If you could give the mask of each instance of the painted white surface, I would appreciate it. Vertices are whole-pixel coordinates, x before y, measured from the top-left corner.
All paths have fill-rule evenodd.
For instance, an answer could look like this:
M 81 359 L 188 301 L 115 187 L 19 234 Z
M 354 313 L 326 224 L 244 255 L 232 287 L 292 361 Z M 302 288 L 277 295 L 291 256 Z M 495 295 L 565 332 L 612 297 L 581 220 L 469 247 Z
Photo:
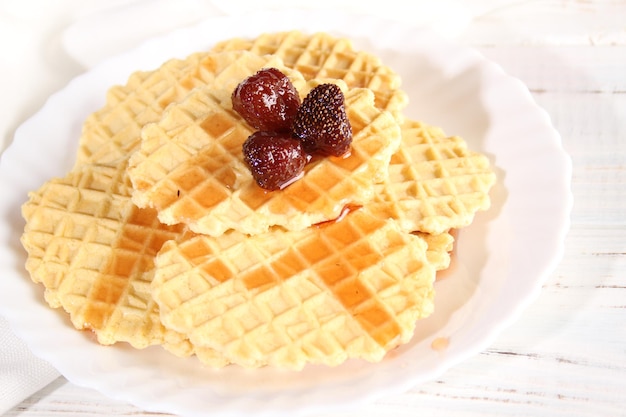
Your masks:
M 334 414 L 330 417 L 365 416 L 566 416 L 626 416 L 626 260 L 626 56 L 626 3 L 622 1 L 544 1 L 498 2 L 482 1 L 464 2 L 463 8 L 448 22 L 449 36 L 462 44 L 474 47 L 525 83 L 538 103 L 549 113 L 574 163 L 572 186 L 575 202 L 563 260 L 545 284 L 540 296 L 513 326 L 504 331 L 488 349 L 451 369 L 439 379 L 418 386 L 401 395 L 385 398 L 363 409 Z M 72 58 L 62 43 L 63 31 L 99 14 L 110 14 L 113 7 L 146 7 L 147 1 L 5 1 L 0 1 L 0 92 L 0 128 L 3 148 L 9 143 L 16 127 L 38 109 L 49 95 L 86 69 L 85 65 L 105 56 L 107 52 L 87 54 L 75 47 Z M 9 410 L 5 416 L 36 416 L 155 415 L 72 384 L 61 377 Z M 187 1 L 180 3 L 189 9 L 173 16 L 178 26 L 188 24 L 211 13 L 232 14 L 221 3 L 247 11 L 257 3 L 214 2 L 215 7 L 202 2 Z M 425 12 L 434 19 L 446 20 L 437 8 Z M 154 9 L 167 10 L 166 1 L 151 2 Z M 398 2 L 396 14 L 401 21 L 408 19 Z M 142 33 L 135 36 L 133 43 L 156 33 Z M 114 44 L 100 38 L 101 45 Z M 162 26 L 151 26 L 153 32 Z

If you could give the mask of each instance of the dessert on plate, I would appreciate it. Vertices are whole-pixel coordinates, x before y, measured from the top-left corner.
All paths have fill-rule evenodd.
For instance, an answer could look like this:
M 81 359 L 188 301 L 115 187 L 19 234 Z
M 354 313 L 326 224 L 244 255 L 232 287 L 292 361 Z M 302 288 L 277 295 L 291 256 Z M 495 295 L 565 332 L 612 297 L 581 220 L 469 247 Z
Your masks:
M 381 361 L 390 350 L 410 341 L 418 324 L 436 309 L 435 278 L 449 266 L 455 230 L 470 225 L 476 212 L 490 208 L 489 192 L 497 179 L 486 155 L 469 148 L 462 138 L 403 114 L 409 98 L 402 89 L 400 77 L 373 54 L 355 50 L 349 39 L 291 31 L 225 40 L 209 50 L 165 62 L 160 68 L 131 74 L 126 84 L 110 87 L 104 106 L 86 118 L 78 143 L 76 163 L 64 178 L 52 178 L 30 193 L 21 210 L 26 223 L 21 240 L 28 255 L 26 266 L 33 281 L 45 287 L 45 302 L 68 313 L 73 327 L 92 331 L 98 343 L 108 345 L 125 342 L 138 349 L 157 344 L 179 357 L 196 356 L 206 366 L 274 367 L 298 370 L 309 364 L 339 365 L 349 359 Z

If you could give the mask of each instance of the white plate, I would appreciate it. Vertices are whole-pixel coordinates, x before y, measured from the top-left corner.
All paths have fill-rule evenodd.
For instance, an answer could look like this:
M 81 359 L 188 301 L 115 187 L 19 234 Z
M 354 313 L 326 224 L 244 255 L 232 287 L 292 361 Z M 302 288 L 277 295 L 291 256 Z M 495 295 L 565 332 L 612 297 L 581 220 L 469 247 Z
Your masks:
M 352 406 L 406 390 L 419 383 L 437 377 L 453 365 L 485 348 L 504 327 L 510 324 L 534 298 L 562 255 L 564 237 L 569 225 L 571 164 L 545 112 L 538 108 L 523 85 L 473 51 L 444 42 L 433 34 L 367 17 L 289 12 L 233 19 L 215 19 L 146 43 L 136 50 L 110 60 L 79 77 L 49 99 L 42 109 L 18 129 L 13 143 L 2 156 L 0 178 L 2 184 L 0 265 L 3 281 L 0 302 L 2 312 L 35 354 L 47 360 L 71 381 L 146 409 L 183 415 L 255 415 L 290 416 Z M 447 133 L 464 136 L 471 147 L 489 154 L 500 178 L 492 194 L 492 209 L 478 215 L 472 226 L 462 230 L 458 240 L 458 261 L 451 273 L 437 283 L 436 314 L 420 323 L 414 341 L 390 353 L 382 363 L 374 364 L 352 361 L 336 368 L 310 367 L 301 372 L 284 372 L 268 369 L 250 371 L 231 366 L 219 371 L 201 369 L 195 359 L 176 359 L 157 347 L 138 352 L 125 346 L 101 347 L 83 333 L 73 330 L 64 314 L 49 309 L 42 300 L 42 290 L 31 282 L 23 267 L 25 256 L 19 242 L 23 222 L 18 211 L 28 192 L 52 176 L 63 175 L 72 166 L 82 119 L 102 105 L 106 89 L 114 83 L 123 83 L 133 70 L 154 68 L 170 57 L 182 57 L 232 36 L 254 36 L 264 31 L 290 30 L 294 26 L 305 31 L 324 31 L 351 37 L 357 47 L 374 52 L 401 74 L 411 101 L 407 115 L 443 127 Z M 430 346 L 438 338 L 450 340 L 447 348 L 440 352 Z

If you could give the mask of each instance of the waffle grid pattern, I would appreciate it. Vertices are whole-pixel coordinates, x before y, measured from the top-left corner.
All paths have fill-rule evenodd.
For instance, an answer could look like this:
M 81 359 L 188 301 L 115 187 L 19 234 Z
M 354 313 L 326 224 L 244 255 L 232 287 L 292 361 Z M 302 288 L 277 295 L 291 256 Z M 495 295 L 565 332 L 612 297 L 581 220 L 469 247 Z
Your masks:
M 237 38 L 219 43 L 211 50 L 215 52 L 246 50 L 260 55 L 271 54 L 280 57 L 286 66 L 300 72 L 306 80 L 325 78 L 339 79 L 345 81 L 349 88 L 369 88 L 375 93 L 376 107 L 389 111 L 400 118 L 402 109 L 406 106 L 408 99 L 406 95 L 400 88 L 401 81 L 399 76 L 388 67 L 382 64 L 378 57 L 362 51 L 355 51 L 351 42 L 344 38 L 336 38 L 325 33 L 306 34 L 296 31 L 263 34 L 254 39 Z
M 486 156 L 468 149 L 464 140 L 459 137 L 447 137 L 441 129 L 415 121 L 406 121 L 402 127 L 402 146 L 392 157 L 389 168 L 389 177 L 377 187 L 377 199 L 369 208 L 381 216 L 395 218 L 403 228 L 409 232 L 418 231 L 435 234 L 443 233 L 450 229 L 464 227 L 471 223 L 476 212 L 488 208 L 490 204 L 489 191 L 495 182 L 495 175 Z
M 215 238 L 199 235 L 186 240 L 166 244 L 157 258 L 157 273 L 153 282 L 153 295 L 161 307 L 162 319 L 166 325 L 187 334 L 194 345 L 208 346 L 223 354 L 229 361 L 248 367 L 270 365 L 299 369 L 307 362 L 337 364 L 352 356 L 374 361 L 380 360 L 389 349 L 407 341 L 412 334 L 415 320 L 432 312 L 432 285 L 437 267 L 429 264 L 426 255 L 426 242 L 419 237 L 401 232 L 394 224 L 373 217 L 364 210 L 359 210 L 348 215 L 340 222 L 299 232 L 278 231 L 274 233 L 249 237 L 234 232 Z
M 188 56 L 185 60 L 172 59 L 153 71 L 140 71 L 132 74 L 126 85 L 118 85 L 109 89 L 105 106 L 88 117 L 84 124 L 79 143 L 77 164 L 94 163 L 111 163 L 122 157 L 126 157 L 138 148 L 140 142 L 141 130 L 144 125 L 158 121 L 168 105 L 181 100 L 195 88 L 212 83 L 224 67 L 225 63 L 230 63 L 242 54 L 241 52 L 231 52 L 223 54 L 213 54 L 206 52 L 199 52 Z
M 29 254 L 27 268 L 36 282 L 41 282 L 46 287 L 46 298 L 52 307 L 62 307 L 68 312 L 75 327 L 79 329 L 87 328 L 94 331 L 100 343 L 108 345 L 122 340 L 140 348 L 157 343 L 169 343 L 173 351 L 183 341 L 183 337 L 165 329 L 160 322 L 158 308 L 150 294 L 151 270 L 154 264 L 154 257 L 164 242 L 180 235 L 181 227 L 166 227 L 159 223 L 155 211 L 139 209 L 133 206 L 130 199 L 130 185 L 125 173 L 125 163 L 118 166 L 86 166 L 82 169 L 73 171 L 64 178 L 47 182 L 37 193 L 32 193 L 29 201 L 22 207 L 27 223 L 22 241 Z

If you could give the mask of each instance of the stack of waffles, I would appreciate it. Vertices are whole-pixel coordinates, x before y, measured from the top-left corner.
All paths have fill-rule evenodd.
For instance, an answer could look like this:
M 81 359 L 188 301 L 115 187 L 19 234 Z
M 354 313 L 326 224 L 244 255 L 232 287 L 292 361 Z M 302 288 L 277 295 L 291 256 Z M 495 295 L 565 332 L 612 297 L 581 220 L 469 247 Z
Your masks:
M 435 273 L 449 267 L 453 238 L 450 232 L 471 224 L 477 211 L 488 209 L 495 175 L 487 157 L 469 149 L 462 138 L 446 136 L 441 129 L 407 118 L 403 113 L 409 98 L 401 89 L 399 76 L 372 54 L 355 50 L 350 41 L 323 33 L 307 34 L 296 31 L 264 34 L 255 39 L 231 39 L 185 59 L 168 61 L 153 71 L 132 73 L 126 85 L 110 88 L 105 105 L 86 119 L 79 141 L 76 164 L 65 177 L 52 179 L 33 192 L 22 208 L 26 224 L 21 241 L 28 254 L 26 267 L 34 281 L 43 285 L 48 305 L 65 309 L 76 329 L 90 329 L 102 345 L 126 342 L 139 349 L 158 344 L 179 357 L 194 355 L 210 368 L 230 365 L 300 369 L 310 363 L 334 366 L 353 358 L 377 362 L 394 348 L 411 340 L 419 320 L 433 313 Z M 266 191 L 257 186 L 243 160 L 242 144 L 254 130 L 232 109 L 231 94 L 237 84 L 261 68 L 276 67 L 286 74 L 303 97 L 316 85 L 332 81 L 344 91 L 347 116 L 354 132 L 350 157 L 320 159 L 308 164 L 303 177 L 282 190 Z

